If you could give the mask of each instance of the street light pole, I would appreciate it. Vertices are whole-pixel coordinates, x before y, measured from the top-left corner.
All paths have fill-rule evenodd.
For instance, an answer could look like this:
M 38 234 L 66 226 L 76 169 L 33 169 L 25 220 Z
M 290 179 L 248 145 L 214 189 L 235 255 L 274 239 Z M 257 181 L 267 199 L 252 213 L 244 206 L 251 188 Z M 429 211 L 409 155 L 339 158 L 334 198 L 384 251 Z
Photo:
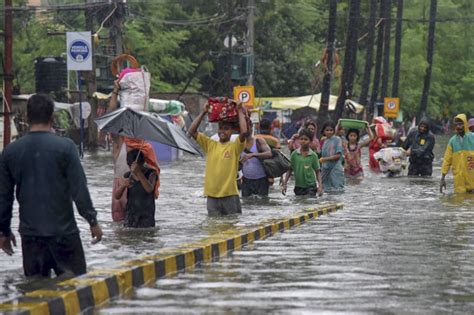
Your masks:
M 13 60 L 12 51 L 13 47 L 12 30 L 12 0 L 5 0 L 4 5 L 4 82 L 3 95 L 4 129 L 4 134 L 3 144 L 5 148 L 10 142 L 11 135 L 10 126 L 10 114 L 12 107 L 13 78 Z

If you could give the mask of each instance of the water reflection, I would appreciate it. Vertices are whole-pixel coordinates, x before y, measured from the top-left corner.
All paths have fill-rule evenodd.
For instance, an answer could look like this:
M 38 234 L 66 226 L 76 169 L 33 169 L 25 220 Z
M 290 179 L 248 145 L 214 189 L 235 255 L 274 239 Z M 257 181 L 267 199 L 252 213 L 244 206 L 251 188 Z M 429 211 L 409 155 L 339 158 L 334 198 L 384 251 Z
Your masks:
M 453 207 L 457 209 L 460 207 L 462 208 L 466 208 L 473 205 L 474 203 L 474 193 L 462 193 L 456 194 L 452 193 L 450 194 L 443 194 L 440 198 L 440 199 L 443 204 L 444 205 L 448 207 Z
M 224 259 L 170 279 L 158 280 L 153 287 L 136 289 L 134 298 L 119 300 L 96 312 L 102 314 L 132 314 L 140 312 L 167 313 L 185 313 L 191 310 L 195 313 L 336 313 L 340 312 L 369 313 L 471 313 L 473 305 L 474 279 L 474 195 L 439 194 L 439 185 L 441 157 L 445 142 L 436 147 L 437 158 L 433 178 L 387 178 L 369 171 L 361 182 L 349 182 L 343 195 L 325 195 L 321 198 L 308 199 L 295 197 L 291 193 L 285 198 L 281 198 L 276 190 L 272 190 L 268 204 L 260 204 L 261 200 L 244 200 L 243 214 L 235 224 L 242 223 L 242 218 L 261 219 L 277 207 L 279 215 L 291 213 L 291 208 L 301 209 L 325 202 L 344 202 L 344 209 L 292 230 L 261 241 Z
M 159 227 L 149 228 L 132 228 L 118 227 L 113 230 L 113 235 L 110 235 L 122 246 L 136 246 L 137 243 L 152 244 L 156 246 L 160 247 L 160 241 L 156 239 L 159 234 Z

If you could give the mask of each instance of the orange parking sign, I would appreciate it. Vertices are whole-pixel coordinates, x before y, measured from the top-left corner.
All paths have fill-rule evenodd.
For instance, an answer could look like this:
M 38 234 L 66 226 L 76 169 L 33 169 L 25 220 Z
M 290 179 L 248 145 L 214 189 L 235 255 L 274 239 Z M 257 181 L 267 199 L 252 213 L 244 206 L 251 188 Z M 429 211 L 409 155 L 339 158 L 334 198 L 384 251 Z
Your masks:
M 399 107 L 399 98 L 390 98 L 386 97 L 385 99 L 384 97 L 384 117 L 387 118 L 396 118 L 398 117 Z
M 254 106 L 254 86 L 237 86 L 235 87 L 234 88 L 234 99 L 241 101 L 243 105 L 247 107 L 251 107 Z

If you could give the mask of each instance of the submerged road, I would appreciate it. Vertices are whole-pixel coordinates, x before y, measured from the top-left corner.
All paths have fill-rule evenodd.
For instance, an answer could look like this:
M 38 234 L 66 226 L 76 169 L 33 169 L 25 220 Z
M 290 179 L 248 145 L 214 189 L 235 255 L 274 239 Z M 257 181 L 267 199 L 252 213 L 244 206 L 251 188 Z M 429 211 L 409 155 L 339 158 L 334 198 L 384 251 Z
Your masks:
M 95 312 L 99 314 L 211 313 L 270 312 L 297 313 L 325 312 L 400 313 L 469 313 L 474 307 L 474 195 L 440 195 L 438 191 L 440 160 L 447 139 L 438 139 L 441 144 L 436 146 L 435 172 L 433 179 L 387 178 L 367 172 L 364 181 L 359 184 L 349 183 L 343 195 L 326 195 L 319 199 L 304 199 L 294 197 L 291 192 L 285 198 L 274 188 L 268 201 L 244 201 L 242 216 L 209 220 L 206 215 L 205 199 L 201 197 L 203 178 L 203 161 L 190 156 L 162 167 L 162 193 L 157 203 L 157 229 L 143 231 L 123 229 L 110 221 L 110 192 L 112 171 L 110 156 L 103 154 L 86 156 L 84 161 L 92 193 L 106 237 L 101 245 L 91 246 L 86 224 L 79 218 L 87 257 L 90 269 L 113 265 L 119 262 L 154 253 L 160 248 L 177 246 L 231 228 L 242 226 L 273 217 L 287 216 L 319 203 L 341 202 L 345 205 L 343 210 L 264 240 L 258 241 L 241 251 L 236 251 L 229 257 L 168 279 L 158 280 L 153 286 L 136 289 L 131 296 L 117 300 Z M 14 257 L 0 256 L 1 272 L 0 301 L 36 286 L 35 282 L 25 282 L 21 274 L 21 256 L 18 250 Z M 452 181 L 448 181 L 448 190 L 452 191 Z

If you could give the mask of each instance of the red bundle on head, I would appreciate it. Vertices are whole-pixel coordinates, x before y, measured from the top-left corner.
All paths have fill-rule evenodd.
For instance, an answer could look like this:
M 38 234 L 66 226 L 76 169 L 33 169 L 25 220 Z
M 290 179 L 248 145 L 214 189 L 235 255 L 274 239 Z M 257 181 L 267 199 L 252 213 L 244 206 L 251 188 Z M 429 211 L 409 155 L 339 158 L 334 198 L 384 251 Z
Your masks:
M 209 98 L 208 102 L 210 105 L 210 111 L 208 117 L 209 122 L 228 121 L 238 121 L 238 115 L 237 104 L 232 100 L 227 97 L 212 97 L 214 98 Z

